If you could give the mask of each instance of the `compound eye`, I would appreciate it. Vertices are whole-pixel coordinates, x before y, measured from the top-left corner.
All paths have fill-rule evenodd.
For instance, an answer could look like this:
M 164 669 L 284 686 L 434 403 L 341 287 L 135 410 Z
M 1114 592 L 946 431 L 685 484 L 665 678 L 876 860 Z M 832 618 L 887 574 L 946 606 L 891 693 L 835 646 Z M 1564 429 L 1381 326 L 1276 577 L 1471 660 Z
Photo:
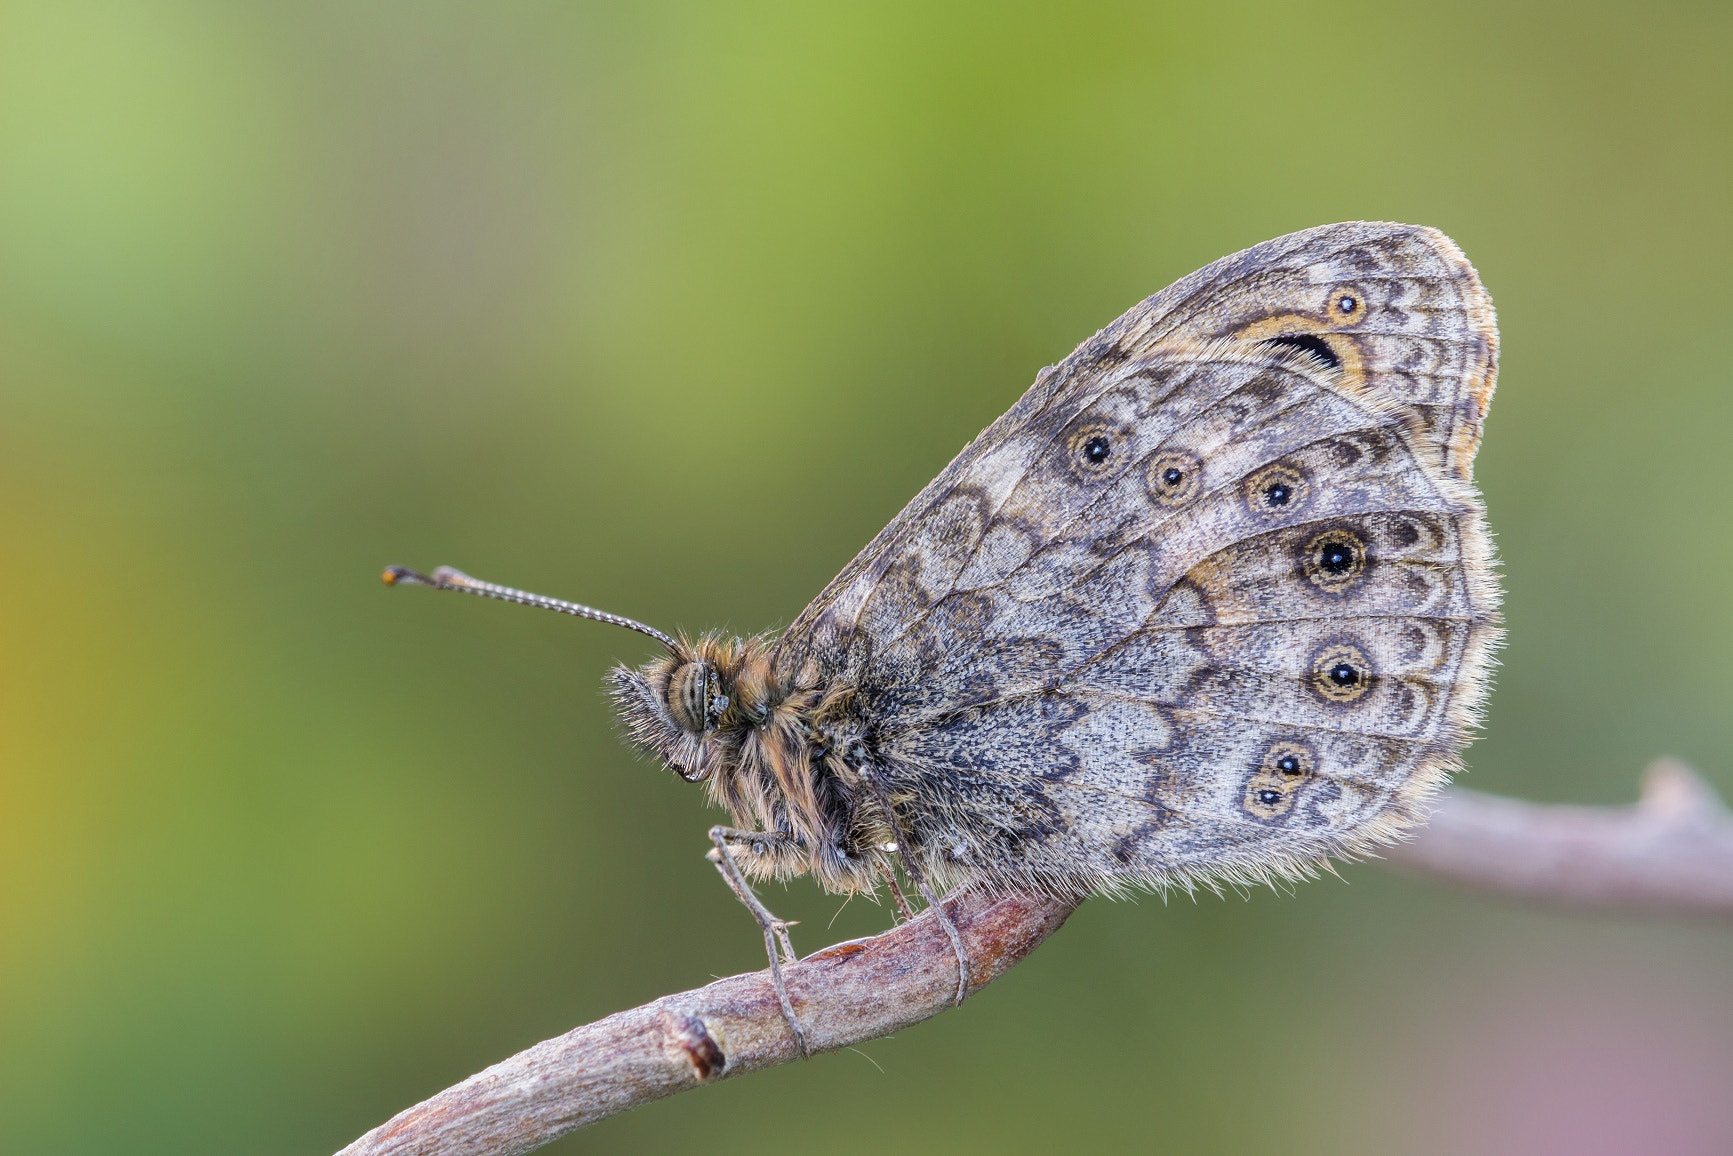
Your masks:
M 715 670 L 706 667 L 706 688 L 708 695 L 706 707 L 705 730 L 713 729 L 719 722 L 723 714 L 730 708 L 730 698 L 724 692 L 721 678 Z
M 711 711 L 714 700 L 719 694 L 720 688 L 714 672 L 701 662 L 688 662 L 675 671 L 670 680 L 666 696 L 666 707 L 674 722 L 688 734 L 699 735 L 710 729 L 713 723 Z

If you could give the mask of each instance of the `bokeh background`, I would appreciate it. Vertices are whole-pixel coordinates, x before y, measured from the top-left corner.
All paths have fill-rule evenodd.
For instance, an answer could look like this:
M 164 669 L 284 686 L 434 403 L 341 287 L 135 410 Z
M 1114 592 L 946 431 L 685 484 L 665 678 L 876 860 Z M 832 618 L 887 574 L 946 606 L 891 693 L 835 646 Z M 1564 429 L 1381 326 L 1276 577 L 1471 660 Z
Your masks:
M 1471 785 L 1543 800 L 1624 803 L 1649 757 L 1675 753 L 1733 789 L 1732 485 L 1733 11 L 1723 4 L 785 4 L 121 3 L 0 1 L 0 1150 L 23 1153 L 324 1153 L 451 1081 L 572 1024 L 762 962 L 757 934 L 707 866 L 700 793 L 632 757 L 616 739 L 599 687 L 607 666 L 651 652 L 637 635 L 508 607 L 379 586 L 382 563 L 441 563 L 680 628 L 783 624 L 967 440 L 1049 364 L 1135 301 L 1212 258 L 1288 230 L 1351 217 L 1423 221 L 1456 237 L 1498 300 L 1506 356 L 1479 469 L 1507 569 L 1509 642 Z M 1007 1151 L 1702 1153 L 1733 1151 L 1733 931 L 1525 908 L 1360 865 L 1290 894 L 1088 905 L 1036 956 L 966 1007 L 890 1040 L 676 1098 L 567 1139 L 552 1152 Z M 885 926 L 886 912 L 798 885 L 768 894 L 806 949 Z

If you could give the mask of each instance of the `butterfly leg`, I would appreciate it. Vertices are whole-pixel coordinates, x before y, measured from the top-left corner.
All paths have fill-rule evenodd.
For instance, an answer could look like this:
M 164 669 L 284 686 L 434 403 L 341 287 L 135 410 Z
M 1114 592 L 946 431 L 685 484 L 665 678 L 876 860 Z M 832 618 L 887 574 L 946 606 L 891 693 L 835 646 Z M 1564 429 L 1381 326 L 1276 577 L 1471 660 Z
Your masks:
M 880 867 L 881 875 L 887 885 L 897 912 L 897 923 L 903 923 L 913 918 L 913 912 L 904 894 L 897 881 L 894 870 L 887 864 Z
M 860 771 L 862 778 L 868 784 L 897 837 L 897 848 L 905 869 L 929 908 L 940 922 L 951 942 L 958 967 L 958 981 L 954 1002 L 959 1005 L 967 998 L 970 970 L 967 955 L 959 929 L 928 884 L 915 857 L 906 850 L 906 840 L 896 819 L 889 795 L 876 769 L 869 766 L 861 766 Z
M 782 971 L 783 962 L 794 963 L 796 958 L 788 933 L 789 923 L 773 915 L 756 896 L 738 865 L 729 846 L 730 842 L 750 843 L 785 842 L 776 836 L 716 826 L 709 833 L 714 846 L 707 856 L 739 900 L 752 914 L 762 930 L 774 986 L 784 1018 L 791 1031 L 799 1054 L 804 1058 L 810 1056 L 810 1050 L 795 1016 Z

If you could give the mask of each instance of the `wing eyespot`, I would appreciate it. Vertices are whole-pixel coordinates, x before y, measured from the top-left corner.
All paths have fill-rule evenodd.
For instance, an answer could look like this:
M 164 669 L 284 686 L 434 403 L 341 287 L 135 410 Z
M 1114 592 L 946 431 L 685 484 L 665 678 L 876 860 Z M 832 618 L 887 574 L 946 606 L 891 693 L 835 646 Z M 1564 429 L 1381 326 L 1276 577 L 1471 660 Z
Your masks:
M 1240 810 L 1249 817 L 1265 823 L 1282 820 L 1293 811 L 1301 790 L 1315 775 L 1317 758 L 1312 748 L 1305 743 L 1289 740 L 1278 740 L 1270 744 L 1253 768 L 1244 785 L 1240 802 Z
M 1151 498 L 1159 507 L 1174 508 L 1187 504 L 1201 492 L 1203 463 L 1198 456 L 1188 451 L 1175 450 L 1152 455 L 1145 469 L 1145 488 Z
M 1103 425 L 1091 424 L 1076 429 L 1066 440 L 1066 451 L 1068 464 L 1079 476 L 1090 479 L 1106 476 L 1113 470 L 1122 452 L 1123 439 L 1114 431 Z
M 1358 702 L 1370 692 L 1374 679 L 1370 661 L 1360 647 L 1353 642 L 1339 641 L 1325 645 L 1315 651 L 1310 662 L 1309 685 L 1314 694 L 1326 703 L 1340 705 Z
M 1324 314 L 1330 324 L 1335 327 L 1358 325 L 1368 317 L 1371 311 L 1371 303 L 1368 295 L 1362 287 L 1352 284 L 1339 284 L 1330 291 L 1325 301 Z
M 1313 586 L 1327 593 L 1343 594 L 1355 587 L 1364 578 L 1368 564 L 1368 554 L 1365 542 L 1356 532 L 1343 528 L 1335 528 L 1319 533 L 1306 542 L 1301 551 L 1301 570 Z
M 1290 464 L 1278 462 L 1261 468 L 1247 477 L 1243 485 L 1244 499 L 1253 514 L 1265 517 L 1284 517 L 1298 513 L 1306 506 L 1311 495 L 1311 485 L 1305 472 Z

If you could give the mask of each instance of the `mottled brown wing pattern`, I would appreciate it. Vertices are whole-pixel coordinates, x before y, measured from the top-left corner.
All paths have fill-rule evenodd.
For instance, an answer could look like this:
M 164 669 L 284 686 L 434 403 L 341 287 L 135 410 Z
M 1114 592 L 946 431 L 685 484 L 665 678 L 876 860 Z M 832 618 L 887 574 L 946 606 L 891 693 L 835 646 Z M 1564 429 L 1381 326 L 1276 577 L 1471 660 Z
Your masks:
M 860 680 L 875 716 L 885 719 L 881 747 L 899 767 L 944 781 L 914 787 L 920 796 L 953 798 L 955 813 L 934 817 L 932 839 L 955 847 L 958 874 L 991 874 L 1041 885 L 1096 889 L 1119 881 L 1263 869 L 1359 848 L 1410 819 L 1462 742 L 1462 730 L 1491 630 L 1484 549 L 1473 499 L 1437 467 L 1403 415 L 1338 392 L 1317 367 L 1264 351 L 1225 351 L 1178 356 L 1160 369 L 1218 400 L 1149 445 L 1134 440 L 1123 472 L 1101 478 L 1082 515 L 1030 551 L 1004 551 L 988 585 L 959 587 L 916 612 L 876 652 Z M 980 815 L 1008 816 L 1008 826 L 989 841 L 968 834 Z M 1164 463 L 1179 461 L 1192 473 L 1169 492 L 1158 483 Z M 1038 464 L 1025 482 L 1038 506 L 1053 504 Z M 1001 506 L 1005 518 L 1029 521 L 1021 485 Z M 1064 435 L 1044 443 L 1054 467 L 1076 440 Z M 1293 760 L 1292 777 L 1269 771 L 1265 763 Z M 1095 410 L 1068 424 L 1104 428 Z M 1241 405 L 1249 388 L 1265 403 L 1260 411 Z M 959 572 L 984 572 L 977 551 Z
M 1145 349 L 1173 338 L 1272 340 L 1315 352 L 1326 361 L 1334 361 L 1346 388 L 1369 390 L 1412 411 L 1456 477 L 1468 481 L 1496 379 L 1497 333 L 1494 310 L 1471 265 L 1452 241 L 1437 230 L 1413 226 L 1356 222 L 1321 227 L 1282 237 L 1222 259 L 1186 277 L 1127 313 L 1092 341 L 1105 349 Z M 1063 405 L 1074 390 L 1088 391 L 1086 371 L 1054 385 L 1052 401 Z
M 1051 411 L 1080 411 L 1121 365 L 1175 339 L 1317 337 L 1344 366 L 1343 382 L 1412 409 L 1458 477 L 1467 478 L 1496 376 L 1497 331 L 1490 300 L 1458 247 L 1435 229 L 1397 224 L 1353 222 L 1310 229 L 1266 242 L 1212 263 L 1137 305 L 1042 374 L 1017 403 L 975 439 L 842 570 L 784 633 L 786 656 L 825 655 L 852 633 L 864 600 L 886 571 L 920 558 L 920 534 L 929 540 L 943 531 L 929 523 L 947 513 L 938 508 L 958 487 L 974 487 L 993 504 L 1019 469 L 1017 435 Z M 1361 286 L 1364 318 L 1351 324 L 1329 313 L 1329 290 L 1340 285 Z
M 1362 851 L 1408 824 L 1452 764 L 1478 701 L 1495 632 L 1490 553 L 1467 474 L 1493 381 L 1491 307 L 1459 252 L 1437 233 L 1403 226 L 1347 225 L 1294 234 L 1221 261 L 1143 303 L 1049 372 L 894 521 L 783 636 L 778 660 L 856 682 L 888 773 L 919 798 L 950 801 L 913 818 L 929 869 L 944 877 L 1076 892 L 1297 869 L 1325 854 Z M 1348 297 L 1364 321 L 1334 324 Z

